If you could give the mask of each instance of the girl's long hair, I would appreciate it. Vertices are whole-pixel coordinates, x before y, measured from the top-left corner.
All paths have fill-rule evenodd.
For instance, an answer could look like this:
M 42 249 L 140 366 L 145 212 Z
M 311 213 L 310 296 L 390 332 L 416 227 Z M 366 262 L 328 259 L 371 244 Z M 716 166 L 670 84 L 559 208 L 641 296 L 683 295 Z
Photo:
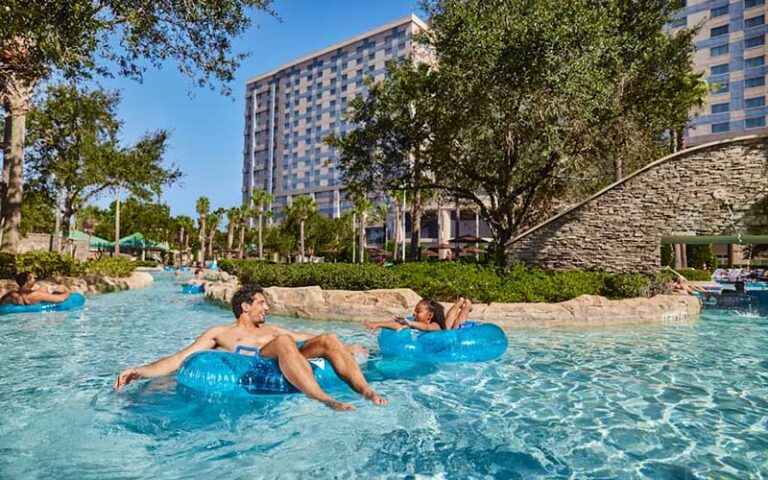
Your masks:
M 423 298 L 420 303 L 424 303 L 427 307 L 433 314 L 432 321 L 438 324 L 442 330 L 446 330 L 444 307 L 439 303 L 433 299 L 429 298 Z

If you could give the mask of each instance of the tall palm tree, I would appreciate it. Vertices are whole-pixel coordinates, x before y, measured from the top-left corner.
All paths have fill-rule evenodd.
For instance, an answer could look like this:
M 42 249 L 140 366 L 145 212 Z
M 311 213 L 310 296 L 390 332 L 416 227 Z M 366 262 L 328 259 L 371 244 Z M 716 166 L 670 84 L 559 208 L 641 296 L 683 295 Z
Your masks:
M 215 211 L 208 215 L 207 221 L 208 227 L 208 253 L 212 260 L 217 260 L 214 256 L 213 244 L 215 239 L 215 234 L 220 224 L 222 218 L 225 212 L 224 208 L 219 208 L 215 210 Z
M 190 217 L 183 215 L 179 215 L 175 220 L 179 228 L 179 247 L 182 253 L 181 252 L 180 266 L 184 261 L 184 256 L 189 250 L 189 237 L 193 234 L 194 226 L 194 220 Z
M 241 212 L 239 220 L 239 239 L 238 254 L 238 258 L 242 259 L 245 255 L 245 234 L 247 227 L 247 220 L 252 217 L 253 211 L 250 207 L 246 206 L 241 207 Z
M 242 217 L 242 209 L 239 207 L 232 207 L 226 211 L 227 218 L 228 222 L 227 231 L 227 258 L 232 258 L 232 250 L 234 239 L 235 231 L 236 227 L 240 225 Z
M 206 218 L 210 209 L 210 202 L 208 198 L 203 196 L 196 201 L 196 212 L 199 214 L 200 228 L 199 238 L 200 242 L 200 251 L 198 261 L 204 262 L 206 258 L 206 250 L 205 245 L 206 235 L 205 237 L 206 229 Z
M 294 198 L 291 206 L 287 209 L 290 213 L 294 214 L 299 222 L 299 236 L 300 248 L 301 262 L 304 262 L 305 258 L 305 225 L 309 217 L 317 210 L 317 206 L 315 200 L 311 197 L 307 195 L 303 195 Z
M 263 239 L 262 235 L 264 214 L 265 214 L 266 205 L 272 201 L 272 195 L 263 190 L 258 189 L 251 192 L 251 200 L 254 211 L 258 217 L 258 234 L 259 256 L 259 260 L 263 259 Z

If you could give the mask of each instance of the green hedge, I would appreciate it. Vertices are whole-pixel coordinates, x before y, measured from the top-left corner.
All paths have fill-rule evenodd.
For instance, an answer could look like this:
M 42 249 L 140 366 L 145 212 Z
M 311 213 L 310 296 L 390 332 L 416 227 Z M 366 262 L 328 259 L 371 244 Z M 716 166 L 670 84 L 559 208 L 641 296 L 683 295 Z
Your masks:
M 107 257 L 94 260 L 89 260 L 80 264 L 78 273 L 88 275 L 104 275 L 112 277 L 124 277 L 129 276 L 132 272 L 142 262 L 137 262 L 122 258 L 114 258 Z
M 0 278 L 12 278 L 17 272 L 30 271 L 38 278 L 45 278 L 53 276 L 68 276 L 105 275 L 115 277 L 121 277 L 128 276 L 138 266 L 136 262 L 123 258 L 105 258 L 80 262 L 70 256 L 53 252 L 39 251 L 33 251 L 14 256 L 9 254 L 0 254 Z
M 518 264 L 504 269 L 480 265 L 451 262 L 439 263 L 432 262 L 406 263 L 387 268 L 369 264 L 272 264 L 250 260 L 221 260 L 219 264 L 220 268 L 239 277 L 242 283 L 254 283 L 265 286 L 297 287 L 317 285 L 324 289 L 365 290 L 384 288 L 410 288 L 423 296 L 445 301 L 450 301 L 461 295 L 477 302 L 557 302 L 567 300 L 584 294 L 601 295 L 611 298 L 630 298 L 669 292 L 669 279 L 659 275 L 631 274 L 612 275 L 601 271 L 583 271 L 551 272 Z

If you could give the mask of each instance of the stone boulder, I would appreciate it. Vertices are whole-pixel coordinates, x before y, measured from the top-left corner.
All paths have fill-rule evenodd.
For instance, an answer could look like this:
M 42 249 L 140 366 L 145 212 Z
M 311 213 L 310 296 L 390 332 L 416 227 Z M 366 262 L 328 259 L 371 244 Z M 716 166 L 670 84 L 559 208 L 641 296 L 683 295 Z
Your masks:
M 116 278 L 98 275 L 82 277 L 76 277 L 56 276 L 38 281 L 40 284 L 49 286 L 64 285 L 74 292 L 78 292 L 87 295 L 134 289 L 151 287 L 153 283 L 153 278 L 151 274 L 139 271 L 134 271 L 130 276 L 126 277 Z M 0 297 L 7 292 L 16 289 L 16 283 L 12 280 L 0 280 Z
M 661 295 L 650 298 L 639 298 L 620 300 L 611 300 L 599 296 L 583 295 L 574 299 L 556 304 L 538 303 L 508 303 L 474 304 L 470 319 L 498 324 L 503 327 L 513 328 L 593 327 L 645 324 L 660 324 L 689 323 L 697 320 L 701 309 L 699 301 L 694 296 L 672 295 Z M 421 297 L 409 289 L 373 290 L 367 291 L 323 290 L 317 286 L 291 288 L 279 287 L 265 288 L 265 296 L 272 315 L 339 321 L 388 320 L 394 316 L 410 314 Z M 229 308 L 232 297 L 240 285 L 234 278 L 228 282 L 215 282 L 207 286 L 206 298 L 213 303 Z M 442 303 L 447 310 L 451 303 Z

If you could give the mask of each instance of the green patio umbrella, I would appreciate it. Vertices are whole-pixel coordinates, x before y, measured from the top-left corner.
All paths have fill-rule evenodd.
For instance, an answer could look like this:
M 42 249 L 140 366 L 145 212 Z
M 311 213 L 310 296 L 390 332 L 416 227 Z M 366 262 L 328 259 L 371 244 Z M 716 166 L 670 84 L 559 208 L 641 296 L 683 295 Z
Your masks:
M 120 238 L 119 243 L 121 248 L 139 249 L 143 250 L 150 246 L 150 242 L 140 233 L 135 233 L 124 237 Z
M 81 230 L 69 230 L 68 238 L 72 240 L 81 241 L 88 241 L 91 250 L 99 250 L 112 248 L 114 247 L 114 243 L 110 241 L 93 235 L 89 235 Z M 63 234 L 60 232 L 56 232 L 53 236 L 58 237 Z
M 147 247 L 151 250 L 157 250 L 161 251 L 166 252 L 170 251 L 170 245 L 166 242 L 159 242 L 149 241 L 149 247 Z

